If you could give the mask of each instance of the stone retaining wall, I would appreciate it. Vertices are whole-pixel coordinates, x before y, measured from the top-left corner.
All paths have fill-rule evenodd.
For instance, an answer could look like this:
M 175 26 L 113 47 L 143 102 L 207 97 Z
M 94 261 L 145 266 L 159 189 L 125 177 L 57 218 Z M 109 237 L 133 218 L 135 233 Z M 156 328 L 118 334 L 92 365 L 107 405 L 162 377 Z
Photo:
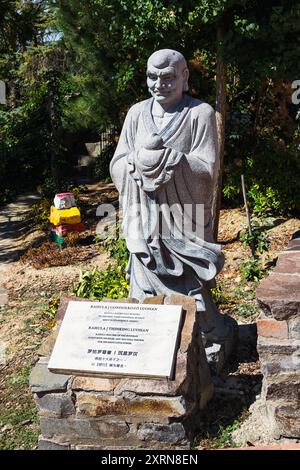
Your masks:
M 191 298 L 179 295 L 171 295 L 166 297 L 159 296 L 146 299 L 146 303 L 183 305 L 184 318 L 176 360 L 174 380 L 164 379 L 128 378 L 111 378 L 62 375 L 51 373 L 46 367 L 69 299 L 64 299 L 59 308 L 57 326 L 39 350 L 40 359 L 31 373 L 30 386 L 36 401 L 40 418 L 41 434 L 38 448 L 55 450 L 64 449 L 188 449 L 194 437 L 198 413 L 213 395 L 213 387 L 204 349 L 202 343 L 195 301 Z M 134 299 L 123 299 L 119 302 L 134 302 Z
M 264 315 L 257 321 L 258 343 L 258 349 L 263 377 L 262 398 L 265 404 L 265 418 L 275 438 L 285 437 L 290 438 L 300 438 L 300 307 L 300 236 L 296 237 L 291 240 L 286 249 L 280 253 L 275 269 L 269 276 L 262 281 L 257 291 L 257 299 L 264 311 Z

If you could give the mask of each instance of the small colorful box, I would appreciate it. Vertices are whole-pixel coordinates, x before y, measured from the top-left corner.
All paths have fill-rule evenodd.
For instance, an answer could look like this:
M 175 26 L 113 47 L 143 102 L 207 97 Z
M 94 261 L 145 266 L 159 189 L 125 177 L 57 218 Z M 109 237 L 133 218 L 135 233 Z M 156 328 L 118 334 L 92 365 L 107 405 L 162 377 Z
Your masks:
M 55 227 L 56 234 L 61 237 L 65 237 L 68 233 L 75 232 L 81 232 L 85 230 L 85 227 L 83 223 L 81 222 L 77 224 L 65 225 L 60 225 Z
M 59 210 L 64 209 L 69 209 L 73 207 L 76 207 L 76 203 L 74 195 L 72 192 L 66 192 L 64 193 L 59 193 L 55 195 L 54 202 L 54 207 Z
M 51 206 L 49 221 L 55 226 L 57 226 L 69 224 L 79 224 L 81 221 L 81 217 L 79 209 L 77 207 L 73 207 L 69 209 L 63 209 L 59 210 L 53 206 Z
M 50 232 L 50 238 L 54 243 L 55 241 L 61 250 L 64 242 L 64 238 L 60 236 L 58 236 L 54 228 Z

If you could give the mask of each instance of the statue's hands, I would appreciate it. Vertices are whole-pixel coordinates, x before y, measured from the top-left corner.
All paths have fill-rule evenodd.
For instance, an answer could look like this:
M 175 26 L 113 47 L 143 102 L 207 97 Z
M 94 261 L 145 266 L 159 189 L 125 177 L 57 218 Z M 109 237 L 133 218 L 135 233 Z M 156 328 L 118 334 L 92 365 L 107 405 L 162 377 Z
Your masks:
M 164 143 L 161 137 L 157 134 L 151 134 L 146 137 L 144 145 L 144 148 L 150 150 L 159 150 L 163 149 Z
M 164 142 L 158 134 L 151 134 L 146 137 L 143 147 L 139 150 L 139 163 L 144 166 L 149 167 L 153 167 L 157 165 L 163 156 L 164 152 L 163 146 Z
M 139 150 L 138 156 L 138 160 L 141 165 L 147 167 L 155 167 L 160 162 L 163 157 L 164 153 L 164 149 L 160 150 L 150 150 L 144 147 Z

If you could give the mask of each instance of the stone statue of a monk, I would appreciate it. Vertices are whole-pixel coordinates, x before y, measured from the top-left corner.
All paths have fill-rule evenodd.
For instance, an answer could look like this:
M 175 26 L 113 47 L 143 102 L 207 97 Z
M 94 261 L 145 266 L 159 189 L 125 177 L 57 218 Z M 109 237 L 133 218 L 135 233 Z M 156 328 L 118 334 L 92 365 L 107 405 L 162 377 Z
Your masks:
M 218 166 L 215 114 L 213 109 L 209 104 L 187 95 L 189 73 L 185 59 L 180 52 L 164 49 L 151 54 L 147 66 L 147 83 L 152 97 L 132 106 L 126 117 L 118 145 L 110 166 L 111 176 L 119 192 L 123 211 L 123 229 L 130 254 L 127 277 L 130 281 L 130 296 L 142 300 L 147 296 L 177 292 L 195 298 L 198 310 L 201 314 L 201 326 L 206 338 L 213 342 L 224 334 L 223 320 L 212 302 L 209 287 L 223 265 L 223 256 L 218 245 L 213 243 L 212 226 L 212 203 Z M 195 217 L 196 209 L 202 209 L 202 216 Z

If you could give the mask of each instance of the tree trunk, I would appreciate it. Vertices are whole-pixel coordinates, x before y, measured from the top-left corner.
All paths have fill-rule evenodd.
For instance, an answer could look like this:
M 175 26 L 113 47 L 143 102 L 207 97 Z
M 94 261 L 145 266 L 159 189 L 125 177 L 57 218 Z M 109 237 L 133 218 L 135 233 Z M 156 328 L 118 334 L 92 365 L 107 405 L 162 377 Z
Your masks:
M 225 125 L 226 117 L 226 68 L 223 56 L 223 31 L 221 27 L 218 27 L 217 34 L 216 80 L 216 113 L 217 135 L 219 154 L 219 160 L 220 164 L 214 193 L 213 208 L 213 232 L 215 241 L 217 241 L 219 220 L 221 203 L 222 187 L 222 180 L 224 164 Z

